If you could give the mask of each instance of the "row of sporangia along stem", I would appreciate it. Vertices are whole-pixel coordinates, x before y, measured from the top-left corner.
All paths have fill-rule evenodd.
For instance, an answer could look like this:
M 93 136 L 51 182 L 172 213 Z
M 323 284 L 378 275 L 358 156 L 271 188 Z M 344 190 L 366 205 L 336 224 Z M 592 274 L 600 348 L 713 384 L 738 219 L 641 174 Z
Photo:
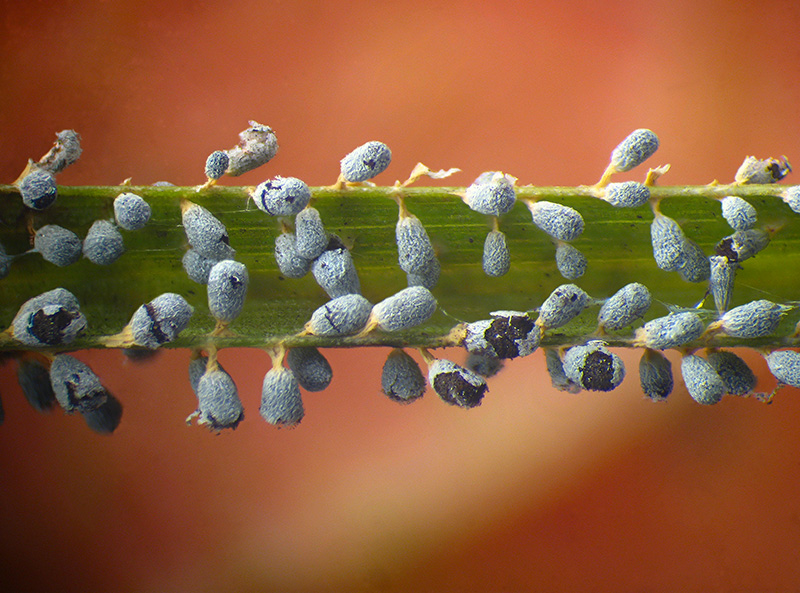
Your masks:
M 638 166 L 658 149 L 658 137 L 648 129 L 638 129 L 619 144 L 592 195 L 617 207 L 638 208 L 650 203 L 655 217 L 651 225 L 653 254 L 659 269 L 678 272 L 688 282 L 705 282 L 716 306 L 716 318 L 706 326 L 704 310 L 673 308 L 667 316 L 650 320 L 626 339 L 615 334 L 646 316 L 653 299 L 644 284 L 630 283 L 605 300 L 594 299 L 573 283 L 557 287 L 536 311 L 495 311 L 489 319 L 455 325 L 444 343 L 464 346 L 469 353 L 465 368 L 419 348 L 428 370 L 427 381 L 417 363 L 404 349 L 393 348 L 382 369 L 381 390 L 395 402 L 410 403 L 423 395 L 429 383 L 445 402 L 465 408 L 478 406 L 487 390 L 486 379 L 501 370 L 504 361 L 536 352 L 547 333 L 563 327 L 590 306 L 600 305 L 597 330 L 581 344 L 564 348 L 543 347 L 553 386 L 567 392 L 613 390 L 625 379 L 625 366 L 601 338 L 613 334 L 615 342 L 644 349 L 639 368 L 642 391 L 652 400 L 665 400 L 674 387 L 671 364 L 660 351 L 677 348 L 682 353 L 681 374 L 691 397 L 701 404 L 715 404 L 726 394 L 769 400 L 782 385 L 800 386 L 800 352 L 767 348 L 762 351 L 778 384 L 771 393 L 755 393 L 756 378 L 740 356 L 708 346 L 705 358 L 693 353 L 716 336 L 751 339 L 773 336 L 782 317 L 796 305 L 757 300 L 729 310 L 736 272 L 740 263 L 767 247 L 774 229 L 756 229 L 756 211 L 746 200 L 732 195 L 721 199 L 722 214 L 735 232 L 721 240 L 709 258 L 651 198 L 650 188 L 668 168 L 650 169 L 645 182 L 610 183 L 611 176 Z M 300 179 L 277 176 L 262 183 L 249 193 L 258 208 L 271 216 L 294 217 L 294 228 L 281 218 L 282 232 L 275 240 L 275 259 L 284 278 L 299 278 L 310 272 L 331 299 L 315 311 L 298 336 L 362 337 L 374 331 L 397 332 L 425 323 L 438 307 L 432 292 L 441 272 L 436 253 L 422 222 L 407 209 L 402 190 L 422 177 L 443 178 L 458 170 L 433 172 L 419 163 L 406 183 L 396 185 L 393 194 L 399 207 L 396 235 L 399 265 L 407 275 L 408 287 L 374 305 L 361 296 L 358 274 L 349 251 L 340 238 L 326 231 L 318 211 L 310 205 L 312 191 Z M 87 321 L 75 296 L 62 287 L 26 300 L 2 337 L 35 351 L 17 355 L 19 384 L 32 407 L 45 411 L 57 403 L 67 412 L 80 412 L 91 429 L 101 433 L 113 433 L 121 420 L 122 406 L 88 366 L 68 354 L 56 353 L 86 331 Z M 235 334 L 227 327 L 238 317 L 245 301 L 249 280 L 246 266 L 237 261 L 224 224 L 205 208 L 185 199 L 181 202 L 182 222 L 190 248 L 183 255 L 183 267 L 191 280 L 207 286 L 209 312 L 218 320 L 205 352 L 192 350 L 188 377 L 199 404 L 191 417 L 215 431 L 236 427 L 245 416 L 234 381 L 217 360 L 217 339 Z M 118 227 L 130 231 L 144 228 L 150 217 L 150 207 L 142 197 L 126 191 L 114 199 L 114 221 L 96 220 L 82 242 L 74 232 L 53 224 L 31 229 L 33 252 L 57 266 L 67 266 L 84 257 L 101 266 L 113 263 L 125 250 Z M 300 390 L 321 391 L 331 383 L 332 368 L 317 348 L 279 345 L 269 350 L 273 365 L 264 378 L 260 415 L 276 426 L 295 426 L 305 415 Z M 121 333 L 102 339 L 105 346 L 124 348 L 129 357 L 140 358 L 175 339 L 188 324 L 194 310 L 180 294 L 166 293 L 139 307 Z M 516 179 L 501 172 L 485 172 L 459 196 L 471 209 L 495 218 L 485 241 L 482 267 L 488 276 L 503 276 L 510 269 L 510 254 L 498 220 L 516 205 Z M 584 275 L 587 258 L 571 244 L 585 229 L 581 214 L 568 206 L 542 200 L 525 200 L 535 225 L 554 239 L 557 269 L 569 281 Z M 37 162 L 31 162 L 15 184 L 26 206 L 35 212 L 48 208 L 57 198 L 56 174 L 77 160 L 82 150 L 77 132 L 61 131 L 53 148 Z M 234 149 L 213 152 L 206 161 L 207 182 L 196 191 L 212 187 L 223 174 L 237 176 L 272 160 L 279 146 L 270 127 L 252 121 Z M 389 148 L 381 142 L 368 142 L 344 157 L 334 190 L 365 183 L 388 167 L 392 158 Z M 746 158 L 735 177 L 736 184 L 766 184 L 778 182 L 791 170 L 786 160 Z M 800 213 L 800 185 L 779 194 L 793 211 Z M 14 259 L 0 245 L 0 276 L 6 276 Z M 800 332 L 799 326 L 785 341 L 792 344 Z

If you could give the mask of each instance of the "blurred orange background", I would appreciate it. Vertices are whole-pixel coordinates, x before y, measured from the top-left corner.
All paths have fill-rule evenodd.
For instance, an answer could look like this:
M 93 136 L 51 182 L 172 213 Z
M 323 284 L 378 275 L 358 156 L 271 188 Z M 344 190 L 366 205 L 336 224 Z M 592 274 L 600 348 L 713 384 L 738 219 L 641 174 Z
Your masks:
M 145 366 L 126 362 L 118 352 L 81 353 L 125 406 L 123 422 L 112 438 L 93 435 L 79 417 L 36 414 L 22 398 L 12 363 L 0 368 L 0 385 L 7 418 L 0 432 L 0 587 L 4 591 L 742 591 L 796 591 L 800 584 L 800 403 L 796 389 L 785 389 L 771 406 L 729 398 L 709 409 L 693 404 L 680 383 L 665 406 L 644 401 L 637 383 L 637 353 L 622 353 L 630 376 L 614 394 L 565 394 L 551 390 L 541 353 L 506 365 L 481 407 L 468 412 L 446 406 L 432 393 L 410 407 L 397 406 L 378 392 L 384 351 L 326 351 L 336 376 L 329 391 L 305 396 L 306 418 L 296 431 L 276 430 L 257 418 L 261 380 L 270 363 L 265 352 L 224 350 L 220 359 L 237 382 L 248 419 L 234 432 L 215 436 L 182 422 L 196 404 L 186 378 L 187 352 L 167 351 Z M 375 181 L 385 185 L 405 176 L 416 162 L 465 171 L 451 183 L 465 185 L 484 170 L 500 169 L 538 186 L 594 183 L 614 146 L 635 127 L 650 127 L 661 137 L 657 163 L 672 163 L 669 184 L 730 181 L 744 155 L 800 157 L 800 6 L 795 2 L 347 2 L 3 2 L 0 20 L 0 180 L 13 181 L 28 158 L 43 155 L 60 129 L 75 128 L 83 136 L 84 157 L 58 177 L 62 185 L 152 183 L 199 184 L 207 154 L 233 145 L 249 118 L 268 124 L 277 131 L 281 151 L 267 167 L 223 183 L 251 185 L 280 172 L 319 186 L 335 181 L 340 157 L 366 140 L 381 139 L 394 151 L 392 167 Z M 748 355 L 766 390 L 773 384 L 762 358 Z

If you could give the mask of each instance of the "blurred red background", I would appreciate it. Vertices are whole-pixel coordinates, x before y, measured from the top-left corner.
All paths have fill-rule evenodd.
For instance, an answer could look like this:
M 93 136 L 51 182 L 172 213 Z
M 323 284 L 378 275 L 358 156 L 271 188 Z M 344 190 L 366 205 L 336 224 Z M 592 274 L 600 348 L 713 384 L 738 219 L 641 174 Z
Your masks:
M 467 412 L 443 405 L 433 393 L 410 407 L 397 406 L 378 393 L 383 351 L 326 351 L 336 376 L 329 391 L 305 397 L 306 418 L 296 431 L 278 431 L 257 419 L 260 382 L 270 364 L 266 353 L 226 349 L 220 359 L 237 382 L 248 417 L 234 433 L 216 436 L 182 423 L 196 402 L 185 378 L 186 352 L 164 352 L 154 363 L 136 367 L 116 352 L 82 353 L 126 407 L 123 423 L 110 439 L 91 434 L 79 417 L 39 416 L 22 400 L 12 363 L 0 368 L 6 420 L 0 431 L 0 588 L 7 591 L 375 591 L 796 591 L 800 580 L 800 439 L 798 390 L 785 389 L 771 406 L 730 398 L 709 410 L 693 404 L 681 385 L 665 406 L 643 401 L 638 385 L 636 353 L 622 353 L 631 376 L 614 394 L 564 394 L 551 390 L 541 354 L 507 365 L 480 408 Z M 465 186 L 483 170 L 508 170 L 524 183 L 571 185 L 595 182 L 616 143 L 637 126 L 655 129 L 663 142 L 656 160 L 673 164 L 669 184 L 730 180 L 744 155 L 800 155 L 799 6 L 794 2 L 608 2 L 604 3 L 354 2 L 98 2 L 4 2 L 0 19 L 0 180 L 13 181 L 27 158 L 43 155 L 60 129 L 74 128 L 83 135 L 84 157 L 58 179 L 67 185 L 168 181 L 184 186 L 201 183 L 204 158 L 213 150 L 231 146 L 249 118 L 271 125 L 278 134 L 281 150 L 266 172 L 259 170 L 225 184 L 257 184 L 265 174 L 295 175 L 315 186 L 335 181 L 339 158 L 366 140 L 382 139 L 394 150 L 392 169 L 377 180 L 388 185 L 421 161 L 435 168 L 457 166 L 465 172 L 452 182 Z M 772 384 L 762 359 L 749 355 L 767 390 Z

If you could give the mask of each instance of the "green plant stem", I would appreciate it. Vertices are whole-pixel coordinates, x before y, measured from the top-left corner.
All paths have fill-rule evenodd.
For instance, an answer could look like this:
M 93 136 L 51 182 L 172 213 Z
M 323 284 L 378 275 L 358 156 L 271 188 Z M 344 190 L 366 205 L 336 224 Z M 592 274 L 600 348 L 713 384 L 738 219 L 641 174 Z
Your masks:
M 48 211 L 33 213 L 25 209 L 14 186 L 0 184 L 0 240 L 9 254 L 20 254 L 30 248 L 29 222 L 34 228 L 57 223 L 83 236 L 94 219 L 113 217 L 112 199 L 125 190 L 144 196 L 154 210 L 151 222 L 143 231 L 124 233 L 128 252 L 111 266 L 101 267 L 84 260 L 66 268 L 57 268 L 34 253 L 15 260 L 10 275 L 0 281 L 0 322 L 7 328 L 23 301 L 59 285 L 76 294 L 89 321 L 89 333 L 69 348 L 101 348 L 100 338 L 121 331 L 137 307 L 165 291 L 183 294 L 196 309 L 191 325 L 171 347 L 204 347 L 215 324 L 206 307 L 205 288 L 188 280 L 180 264 L 187 243 L 180 222 L 180 201 L 185 198 L 209 208 L 226 225 L 238 259 L 247 265 L 252 279 L 244 312 L 230 327 L 237 337 L 213 338 L 217 347 L 239 346 L 268 347 L 284 340 L 287 345 L 315 345 L 323 347 L 396 346 L 438 347 L 449 344 L 448 332 L 460 322 L 486 318 L 493 309 L 535 310 L 555 287 L 566 282 L 555 270 L 553 242 L 532 224 L 528 210 L 520 203 L 500 221 L 512 253 L 512 271 L 502 278 L 485 277 L 480 266 L 484 238 L 493 221 L 467 208 L 456 194 L 465 187 L 403 187 L 407 208 L 421 219 L 433 240 L 442 265 L 442 276 L 434 292 L 441 310 L 423 327 L 397 334 L 375 333 L 362 338 L 295 337 L 314 310 L 328 300 L 310 275 L 300 280 L 283 279 L 277 271 L 272 253 L 274 238 L 280 231 L 280 222 L 248 204 L 248 188 L 216 186 L 197 192 L 195 187 L 109 186 L 59 186 L 59 198 Z M 520 187 L 517 199 L 547 199 L 575 207 L 586 220 L 586 232 L 573 243 L 589 257 L 588 274 L 575 282 L 596 299 L 606 298 L 627 282 L 638 281 L 649 287 L 656 300 L 678 306 L 691 307 L 703 298 L 707 284 L 687 284 L 674 273 L 659 271 L 653 262 L 649 236 L 650 208 L 618 209 L 593 196 L 593 187 Z M 655 186 L 650 188 L 654 199 L 662 199 L 661 211 L 680 221 L 686 233 L 710 254 L 716 241 L 733 232 L 721 217 L 717 199 L 731 194 L 749 199 L 759 212 L 759 224 L 779 230 L 770 246 L 746 265 L 737 278 L 734 305 L 761 297 L 781 302 L 798 300 L 800 285 L 789 271 L 800 267 L 800 228 L 796 215 L 778 198 L 785 185 Z M 398 266 L 393 230 L 397 220 L 396 187 L 358 187 L 342 189 L 312 188 L 313 202 L 329 231 L 338 234 L 351 246 L 365 296 L 374 303 L 405 287 L 407 279 Z M 584 340 L 596 330 L 596 306 L 562 329 L 547 333 L 542 345 L 562 345 Z M 711 345 L 769 347 L 788 344 L 798 315 L 788 315 L 776 338 L 748 341 L 715 338 Z M 628 346 L 632 334 L 604 337 L 613 346 Z M 667 310 L 655 304 L 647 318 L 665 315 Z M 19 344 L 3 341 L 0 350 L 15 350 Z

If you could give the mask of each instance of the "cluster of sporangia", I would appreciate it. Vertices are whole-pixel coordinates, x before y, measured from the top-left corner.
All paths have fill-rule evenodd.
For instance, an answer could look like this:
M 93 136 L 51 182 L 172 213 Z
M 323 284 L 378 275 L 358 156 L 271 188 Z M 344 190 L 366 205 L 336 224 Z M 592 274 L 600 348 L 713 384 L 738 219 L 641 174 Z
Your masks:
M 746 201 L 732 195 L 721 200 L 722 213 L 735 232 L 718 243 L 715 255 L 708 257 L 651 198 L 649 187 L 666 168 L 651 170 L 645 182 L 609 183 L 611 175 L 637 167 L 658 149 L 658 139 L 652 131 L 639 128 L 613 150 L 609 166 L 594 188 L 595 195 L 616 207 L 636 208 L 650 203 L 655 216 L 651 226 L 653 253 L 659 269 L 678 272 L 687 282 L 707 282 L 719 316 L 706 327 L 698 309 L 675 310 L 638 328 L 628 344 L 644 349 L 639 368 L 642 391 L 653 400 L 665 400 L 674 387 L 670 361 L 660 352 L 666 349 L 682 350 L 681 374 L 691 397 L 701 404 L 718 403 L 723 395 L 754 396 L 769 402 L 773 394 L 754 393 L 756 378 L 745 362 L 732 352 L 709 348 L 704 358 L 685 345 L 717 334 L 746 339 L 771 336 L 790 306 L 761 299 L 729 310 L 737 267 L 769 244 L 771 231 L 754 228 L 757 211 Z M 596 338 L 566 349 L 544 348 L 553 386 L 566 392 L 614 390 L 626 376 L 623 363 L 600 338 L 608 332 L 620 332 L 646 315 L 652 298 L 644 285 L 632 282 L 604 301 L 595 301 L 575 284 L 560 285 L 535 312 L 496 311 L 487 319 L 454 327 L 449 340 L 470 352 L 465 368 L 420 350 L 428 369 L 427 382 L 417 362 L 404 349 L 392 349 L 382 370 L 382 390 L 390 399 L 406 404 L 422 396 L 429 383 L 445 402 L 467 408 L 478 406 L 487 390 L 486 379 L 502 368 L 503 360 L 532 354 L 547 332 L 563 327 L 591 305 L 601 303 Z M 424 175 L 441 179 L 456 170 L 433 172 L 420 164 L 404 184 L 396 184 L 399 215 L 396 231 L 399 265 L 408 276 L 408 287 L 375 305 L 361 295 L 359 280 L 350 252 L 338 237 L 326 232 L 307 185 L 297 178 L 276 176 L 253 189 L 251 196 L 258 208 L 272 216 L 295 217 L 293 230 L 285 221 L 275 243 L 275 258 L 283 276 L 297 279 L 310 271 L 331 300 L 314 312 L 300 335 L 361 336 L 373 331 L 396 332 L 427 322 L 438 306 L 430 290 L 438 281 L 440 267 L 432 244 L 419 219 L 406 209 L 401 189 Z M 194 282 L 207 285 L 209 310 L 218 322 L 213 336 L 224 336 L 243 308 L 249 280 L 245 265 L 236 261 L 224 224 L 206 209 L 185 199 L 180 207 L 189 248 L 182 259 L 185 271 Z M 94 431 L 110 433 L 118 426 L 123 409 L 87 365 L 64 353 L 47 355 L 48 366 L 29 355 L 19 359 L 18 376 L 25 396 L 37 410 L 50 409 L 56 400 L 66 412 L 80 412 Z M 271 350 L 272 366 L 264 378 L 260 416 L 277 426 L 295 426 L 304 415 L 300 389 L 317 392 L 329 386 L 333 371 L 324 356 L 315 347 L 279 348 Z M 25 301 L 4 337 L 44 352 L 71 343 L 87 326 L 75 296 L 61 287 Z M 197 421 L 216 431 L 236 427 L 245 415 L 234 382 L 218 362 L 213 346 L 206 355 L 194 350 L 189 367 L 189 380 L 198 400 Z M 140 307 L 120 334 L 105 338 L 106 346 L 127 348 L 132 356 L 174 340 L 188 324 L 194 310 L 181 295 L 167 292 Z M 33 251 L 57 266 L 67 266 L 83 256 L 101 265 L 110 264 L 125 251 L 122 237 L 112 221 L 96 221 L 82 242 L 73 232 L 53 224 L 35 230 Z M 460 196 L 471 209 L 494 217 L 495 223 L 484 244 L 483 268 L 489 276 L 501 276 L 509 270 L 510 259 L 506 240 L 496 221 L 516 204 L 515 178 L 500 172 L 485 172 Z M 558 203 L 526 200 L 535 225 L 554 238 L 558 271 L 569 280 L 583 276 L 587 259 L 569 243 L 582 234 L 585 221 L 576 210 Z M 16 183 L 25 205 L 36 211 L 49 207 L 58 196 L 54 176 L 81 154 L 78 134 L 68 129 L 58 134 L 54 148 L 38 162 L 31 161 Z M 207 182 L 198 191 L 213 185 L 223 174 L 236 176 L 268 162 L 277 153 L 277 140 L 272 129 L 252 121 L 235 149 L 213 152 L 206 161 Z M 364 183 L 388 168 L 391 150 L 381 142 L 367 142 L 343 158 L 336 188 Z M 785 160 L 747 158 L 735 176 L 738 184 L 776 183 L 791 170 Z M 141 197 L 125 192 L 114 200 L 115 225 L 130 231 L 146 226 L 151 208 Z M 800 386 L 800 353 L 789 350 L 764 350 L 763 354 L 779 385 Z M 784 190 L 783 201 L 800 214 L 800 185 Z M 0 246 L 0 275 L 6 275 L 12 260 Z

